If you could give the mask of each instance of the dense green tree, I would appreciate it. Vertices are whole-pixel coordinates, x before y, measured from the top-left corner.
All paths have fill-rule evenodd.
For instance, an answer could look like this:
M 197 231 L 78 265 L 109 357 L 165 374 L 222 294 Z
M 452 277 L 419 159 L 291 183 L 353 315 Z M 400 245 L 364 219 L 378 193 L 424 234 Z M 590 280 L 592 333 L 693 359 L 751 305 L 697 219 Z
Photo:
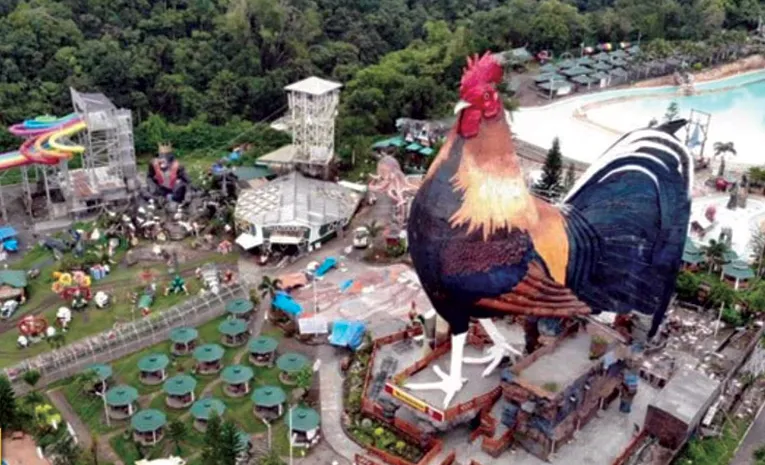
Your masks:
M 9 380 L 6 376 L 2 375 L 0 378 L 0 429 L 7 430 L 17 427 L 18 409 L 14 392 L 11 384 Z
M 563 160 L 561 152 L 559 139 L 556 137 L 553 141 L 552 145 L 547 154 L 543 167 L 542 177 L 534 187 L 534 190 L 546 198 L 556 198 L 560 193 L 562 189 L 561 181 L 561 177 L 563 170 Z
M 244 450 L 244 446 L 241 442 L 239 436 L 239 431 L 235 423 L 227 421 L 222 425 L 218 450 L 218 465 L 236 465 L 237 458 Z

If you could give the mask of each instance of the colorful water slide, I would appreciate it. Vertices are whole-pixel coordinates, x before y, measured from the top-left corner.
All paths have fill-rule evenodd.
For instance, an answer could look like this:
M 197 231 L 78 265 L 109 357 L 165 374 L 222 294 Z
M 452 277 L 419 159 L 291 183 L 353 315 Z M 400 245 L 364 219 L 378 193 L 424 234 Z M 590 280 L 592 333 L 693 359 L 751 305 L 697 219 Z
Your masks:
M 26 139 L 18 151 L 0 154 L 0 170 L 31 164 L 42 164 L 53 165 L 58 163 L 62 160 L 69 160 L 76 154 L 82 153 L 86 150 L 83 146 L 66 143 L 61 139 L 66 139 L 77 133 L 86 129 L 86 125 L 75 113 L 59 118 L 48 116 L 42 116 L 11 126 L 9 129 L 12 134 Z

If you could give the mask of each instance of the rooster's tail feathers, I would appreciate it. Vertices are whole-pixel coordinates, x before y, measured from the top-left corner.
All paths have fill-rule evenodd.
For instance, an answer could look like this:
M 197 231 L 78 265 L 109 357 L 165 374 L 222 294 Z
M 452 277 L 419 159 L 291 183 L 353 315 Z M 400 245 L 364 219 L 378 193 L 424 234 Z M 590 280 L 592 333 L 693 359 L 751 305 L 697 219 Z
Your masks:
M 613 311 L 624 313 L 634 310 L 655 316 L 655 321 L 660 321 L 674 289 L 674 278 L 680 265 L 690 211 L 690 194 L 693 181 L 693 161 L 686 148 L 671 132 L 679 129 L 678 123 L 670 126 L 637 130 L 625 135 L 602 155 L 578 181 L 564 200 L 570 247 L 567 286 L 576 290 L 577 295 L 596 311 Z
M 641 129 L 627 133 L 606 150 L 603 155 L 596 160 L 577 181 L 567 194 L 563 202 L 568 203 L 573 199 L 583 186 L 589 183 L 597 176 L 596 182 L 604 175 L 609 175 L 605 168 L 619 160 L 623 160 L 640 153 L 657 155 L 657 151 L 661 153 L 659 158 L 662 162 L 660 166 L 672 166 L 679 168 L 679 172 L 685 181 L 689 196 L 692 192 L 693 180 L 693 159 L 686 147 L 673 134 L 686 124 L 685 120 L 676 120 L 654 128 Z M 655 166 L 648 166 L 647 170 L 652 171 Z M 639 162 L 638 167 L 646 168 Z

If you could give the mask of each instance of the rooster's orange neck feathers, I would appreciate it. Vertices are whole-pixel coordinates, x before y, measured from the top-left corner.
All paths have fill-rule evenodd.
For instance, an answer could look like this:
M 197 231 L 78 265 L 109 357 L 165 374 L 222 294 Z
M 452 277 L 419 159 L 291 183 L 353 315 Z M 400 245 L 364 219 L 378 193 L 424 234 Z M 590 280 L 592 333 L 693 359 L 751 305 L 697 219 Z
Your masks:
M 502 229 L 518 228 L 528 230 L 535 226 L 539 219 L 533 198 L 527 190 L 518 161 L 508 125 L 502 115 L 496 118 L 483 122 L 478 135 L 465 141 L 458 170 L 452 179 L 453 187 L 462 193 L 462 205 L 450 220 L 453 227 L 466 226 L 470 233 L 479 232 L 486 240 L 493 233 Z

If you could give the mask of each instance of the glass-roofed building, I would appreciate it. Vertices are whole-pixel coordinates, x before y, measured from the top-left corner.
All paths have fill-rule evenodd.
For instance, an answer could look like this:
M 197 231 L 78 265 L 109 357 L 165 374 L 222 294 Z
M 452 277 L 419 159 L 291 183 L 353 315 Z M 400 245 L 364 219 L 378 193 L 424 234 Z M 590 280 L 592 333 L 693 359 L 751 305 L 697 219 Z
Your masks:
M 312 246 L 330 238 L 338 230 L 345 227 L 351 220 L 363 197 L 362 193 L 338 183 L 328 182 L 306 177 L 297 172 L 293 172 L 255 189 L 244 190 L 239 194 L 235 210 L 235 216 L 238 236 L 235 242 L 247 250 L 261 246 L 273 244 L 302 247 Z

